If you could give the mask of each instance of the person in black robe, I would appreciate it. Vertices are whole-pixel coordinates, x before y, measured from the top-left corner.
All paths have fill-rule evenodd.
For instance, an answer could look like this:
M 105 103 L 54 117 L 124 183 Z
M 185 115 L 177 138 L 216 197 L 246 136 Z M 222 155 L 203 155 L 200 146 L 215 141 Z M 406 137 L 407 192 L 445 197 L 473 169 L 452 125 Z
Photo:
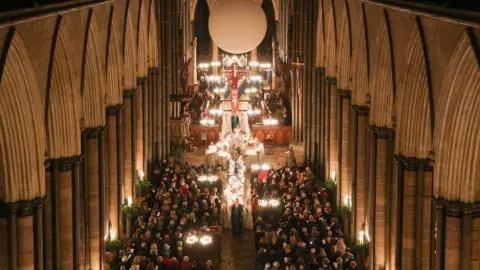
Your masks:
M 231 120 L 232 126 L 232 130 L 235 130 L 239 125 L 239 118 L 237 114 L 236 113 L 230 118 L 232 118 Z
M 232 205 L 231 213 L 232 225 L 232 232 L 234 236 L 238 236 L 241 234 L 242 230 L 242 226 L 243 216 L 242 217 L 243 210 L 243 206 L 240 204 L 238 199 L 236 199 L 236 201 L 234 205 Z

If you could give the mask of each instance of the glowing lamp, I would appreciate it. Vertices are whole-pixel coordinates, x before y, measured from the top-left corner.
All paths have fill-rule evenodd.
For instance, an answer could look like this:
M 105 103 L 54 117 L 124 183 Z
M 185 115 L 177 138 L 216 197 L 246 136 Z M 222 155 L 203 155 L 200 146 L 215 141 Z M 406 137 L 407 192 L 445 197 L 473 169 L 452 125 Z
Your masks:
M 279 205 L 279 201 L 274 199 L 273 199 L 269 201 L 269 204 L 273 207 L 277 207 Z
M 200 243 L 203 245 L 207 245 L 212 243 L 212 237 L 208 235 L 205 235 L 200 238 Z
M 270 168 L 271 167 L 267 164 L 263 164 L 261 167 L 262 170 L 269 170 Z
M 132 197 L 130 196 L 128 196 L 127 199 L 127 203 L 128 207 L 131 207 L 133 203 Z
M 267 206 L 268 202 L 265 200 L 259 200 L 259 206 L 263 207 Z
M 190 245 L 194 244 L 198 242 L 198 237 L 194 235 L 189 235 L 186 239 L 186 243 Z

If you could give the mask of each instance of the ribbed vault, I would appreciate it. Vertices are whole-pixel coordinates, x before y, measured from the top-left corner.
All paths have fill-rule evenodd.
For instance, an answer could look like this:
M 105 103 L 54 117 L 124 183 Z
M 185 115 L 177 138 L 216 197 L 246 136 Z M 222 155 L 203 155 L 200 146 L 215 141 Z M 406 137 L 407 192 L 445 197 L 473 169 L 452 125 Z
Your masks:
M 370 124 L 375 126 L 392 128 L 393 102 L 393 83 L 391 63 L 392 59 L 390 48 L 391 45 L 389 39 L 387 25 L 385 21 L 383 21 L 376 39 L 374 47 L 376 52 L 372 56 L 373 61 L 372 72 L 372 93 L 371 116 L 369 118 Z
M 100 56 L 100 49 L 102 48 L 99 35 L 99 28 L 94 14 L 92 13 L 89 28 L 87 42 L 87 46 L 85 62 L 84 87 L 82 96 L 83 102 L 83 115 L 85 126 L 85 128 L 96 127 L 105 125 L 105 96 L 107 93 L 105 82 L 105 70 L 103 67 L 104 61 Z
M 435 114 L 438 115 L 435 126 L 435 143 L 436 155 L 434 191 L 435 196 L 451 200 L 460 200 L 464 202 L 472 202 L 480 200 L 480 120 L 480 73 L 478 60 L 472 47 L 472 41 L 466 32 L 458 43 L 449 63 L 444 79 L 440 98 Z
M 351 47 L 350 30 L 348 8 L 345 4 L 347 3 L 342 1 L 341 14 L 339 24 L 339 34 L 338 47 L 337 62 L 338 70 L 337 87 L 340 89 L 351 89 L 350 83 L 351 73 Z
M 42 116 L 43 107 L 41 101 L 35 74 L 25 47 L 19 34 L 12 28 L 7 39 L 2 58 L 3 66 L 1 72 L 0 90 L 2 94 L 0 102 L 0 199 L 6 202 L 13 202 L 21 200 L 29 200 L 45 196 L 45 181 L 44 158 L 46 147 L 44 120 Z
M 148 67 L 151 68 L 158 67 L 158 50 L 157 29 L 155 13 L 155 2 L 157 1 L 152 0 L 151 3 L 149 19 L 148 45 Z
M 77 81 L 78 77 L 75 71 L 75 64 L 69 48 L 69 41 L 68 32 L 65 28 L 65 25 L 61 22 L 55 43 L 55 50 L 53 54 L 53 61 L 52 72 L 50 80 L 50 92 L 48 104 L 49 104 L 47 115 L 48 115 L 48 157 L 52 159 L 77 155 L 81 153 L 80 134 L 81 102 L 80 93 Z
M 325 43 L 324 22 L 324 12 L 323 14 L 324 6 L 323 1 L 319 1 L 318 8 L 317 22 L 316 39 L 316 66 L 319 67 L 325 67 L 326 60 L 325 51 Z
M 396 98 L 396 124 L 397 130 L 395 144 L 395 153 L 408 157 L 427 158 L 429 153 L 432 149 L 432 137 L 430 125 L 431 121 L 430 116 L 429 90 L 427 80 L 427 74 L 425 62 L 425 57 L 418 27 L 416 25 L 411 29 L 409 39 L 405 46 L 405 56 L 402 68 L 403 76 Z
M 148 43 L 148 27 L 149 9 L 149 5 L 150 1 L 142 0 L 140 7 L 140 13 L 138 29 L 138 38 L 137 51 L 138 55 L 137 60 L 137 77 L 147 77 L 147 65 Z
M 366 105 L 367 101 L 366 97 L 369 92 L 369 85 L 367 57 L 367 51 L 365 33 L 365 28 L 363 14 L 362 12 L 359 12 L 358 21 L 352 25 L 356 25 L 356 35 L 354 39 L 353 46 L 353 55 L 356 56 L 352 58 L 353 63 L 351 65 L 353 70 L 352 83 L 352 104 L 361 105 Z
M 125 76 L 124 78 L 125 86 L 124 84 L 125 89 L 132 89 L 136 88 L 136 60 L 137 62 L 136 55 L 137 57 L 136 48 L 136 40 L 134 36 L 131 16 L 128 13 L 127 17 L 127 21 L 125 26 L 124 55 L 124 72 Z
M 332 0 L 323 0 L 324 5 L 326 29 L 326 61 L 325 65 L 326 71 L 326 77 L 337 77 L 336 49 L 336 36 L 335 18 L 334 20 L 335 12 L 334 6 Z
M 116 16 L 114 11 L 111 20 L 112 27 L 110 32 L 109 51 L 108 55 L 107 78 L 108 95 L 107 98 L 107 105 L 112 105 L 121 104 L 123 100 L 122 93 L 123 89 L 121 83 L 123 75 L 123 60 L 121 54 L 120 44 L 120 40 L 116 31 L 116 28 L 112 26 L 116 25 Z

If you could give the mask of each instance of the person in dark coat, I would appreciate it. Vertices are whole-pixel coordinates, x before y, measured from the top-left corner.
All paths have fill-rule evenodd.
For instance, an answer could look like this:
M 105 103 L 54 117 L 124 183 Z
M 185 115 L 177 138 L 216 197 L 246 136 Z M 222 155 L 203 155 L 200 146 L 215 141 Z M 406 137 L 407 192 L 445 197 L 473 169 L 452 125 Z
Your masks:
M 243 216 L 242 217 L 243 210 L 243 206 L 240 204 L 238 199 L 236 199 L 236 201 L 234 205 L 233 204 L 231 210 L 232 228 L 232 232 L 234 236 L 238 236 L 241 234 L 242 230 L 242 226 Z

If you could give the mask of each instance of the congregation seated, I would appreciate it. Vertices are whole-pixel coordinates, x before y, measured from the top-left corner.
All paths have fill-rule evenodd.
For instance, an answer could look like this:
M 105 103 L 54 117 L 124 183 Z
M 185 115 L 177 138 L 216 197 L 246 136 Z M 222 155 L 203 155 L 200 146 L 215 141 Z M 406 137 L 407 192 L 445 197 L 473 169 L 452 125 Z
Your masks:
M 294 167 L 279 167 L 270 170 L 267 175 L 260 175 L 260 179 L 252 176 L 252 198 L 255 202 L 254 216 L 255 222 L 254 226 L 255 246 L 257 253 L 257 269 L 297 269 L 312 270 L 357 269 L 357 264 L 354 256 L 347 247 L 346 238 L 329 202 L 327 193 L 325 189 L 318 189 L 315 182 L 315 177 L 308 167 L 304 170 Z M 278 205 L 274 207 L 270 206 L 263 207 L 257 202 L 271 200 L 276 198 Z M 262 208 L 270 208 L 269 212 Z
M 142 214 L 135 220 L 133 234 L 124 249 L 119 252 L 118 269 L 150 269 L 168 270 L 201 269 L 214 269 L 212 260 L 200 260 L 196 258 L 191 258 L 185 254 L 185 240 L 187 236 L 196 235 L 200 237 L 203 233 L 208 232 L 210 227 L 220 225 L 220 202 L 218 188 L 212 185 L 199 188 L 198 175 L 213 168 L 189 166 L 187 162 L 183 164 L 178 162 L 170 164 L 163 160 L 162 164 L 156 166 L 151 181 L 152 187 L 150 192 L 144 198 L 141 209 Z

